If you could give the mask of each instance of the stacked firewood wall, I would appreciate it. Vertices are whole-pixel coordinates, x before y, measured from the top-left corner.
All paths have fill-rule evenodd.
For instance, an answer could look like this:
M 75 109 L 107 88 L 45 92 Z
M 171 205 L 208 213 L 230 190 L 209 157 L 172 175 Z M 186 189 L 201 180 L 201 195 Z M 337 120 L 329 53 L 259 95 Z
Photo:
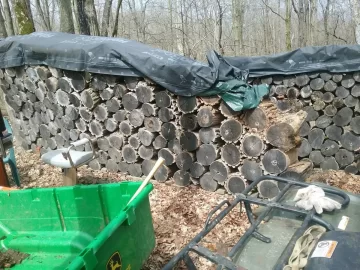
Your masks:
M 146 78 L 125 77 L 86 73 L 55 69 L 44 66 L 31 66 L 0 70 L 0 84 L 7 102 L 15 119 L 12 124 L 17 137 L 23 148 L 44 151 L 67 147 L 71 142 L 85 137 L 97 139 L 97 158 L 88 165 L 97 170 L 104 168 L 112 172 L 124 172 L 137 177 L 148 174 L 158 157 L 165 157 L 165 163 L 154 176 L 156 180 L 163 182 L 173 178 L 177 185 L 196 184 L 209 191 L 214 191 L 220 188 L 232 193 L 240 192 L 251 181 L 263 174 L 277 175 L 286 171 L 290 165 L 298 162 L 298 151 L 300 157 L 312 160 L 315 166 L 332 169 L 332 162 L 340 168 L 355 172 L 356 165 L 353 151 L 360 140 L 359 132 L 358 99 L 359 93 L 355 81 L 358 77 L 351 75 L 351 79 L 346 76 L 305 75 L 285 78 L 266 78 L 261 80 L 271 85 L 271 98 L 263 101 L 258 108 L 241 113 L 233 112 L 219 97 L 183 97 L 175 95 Z M 259 186 L 259 192 L 265 197 L 272 197 L 280 188 L 270 180 Z M 77 150 L 88 150 L 80 146 Z

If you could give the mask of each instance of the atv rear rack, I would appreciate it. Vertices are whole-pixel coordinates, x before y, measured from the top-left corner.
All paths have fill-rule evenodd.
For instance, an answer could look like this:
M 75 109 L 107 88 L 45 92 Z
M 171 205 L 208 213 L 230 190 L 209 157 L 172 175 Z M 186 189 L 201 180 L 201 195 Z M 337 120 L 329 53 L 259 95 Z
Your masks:
M 278 209 L 286 212 L 290 212 L 298 214 L 304 217 L 303 223 L 296 231 L 292 237 L 286 248 L 278 259 L 274 270 L 282 270 L 291 254 L 298 238 L 302 236 L 309 226 L 311 221 L 326 228 L 328 232 L 336 229 L 329 223 L 317 216 L 315 210 L 306 211 L 297 207 L 280 203 L 287 191 L 293 187 L 306 187 L 310 185 L 309 183 L 295 181 L 276 176 L 262 176 L 247 187 L 241 194 L 236 194 L 235 199 L 231 202 L 224 200 L 210 212 L 206 220 L 204 228 L 175 256 L 161 269 L 164 270 L 171 270 L 178 262 L 183 261 L 189 270 L 195 270 L 197 269 L 193 261 L 189 255 L 189 252 L 194 252 L 210 261 L 218 266 L 217 270 L 225 269 L 236 270 L 244 269 L 239 266 L 235 265 L 232 259 L 245 247 L 246 243 L 250 236 L 266 243 L 270 243 L 271 239 L 263 235 L 257 231 L 258 227 L 273 209 Z M 226 257 L 213 252 L 198 243 L 220 222 L 238 204 L 245 207 L 246 213 L 251 225 L 239 240 L 232 248 L 229 252 Z M 252 197 L 248 194 L 263 180 L 273 180 L 287 184 L 274 199 L 270 201 Z M 349 197 L 346 193 L 330 188 L 321 187 L 326 193 L 338 196 L 342 198 L 342 206 L 348 205 L 350 201 Z M 255 220 L 250 206 L 252 204 L 267 207 Z M 216 212 L 221 209 L 225 204 L 226 206 L 219 214 L 213 217 Z

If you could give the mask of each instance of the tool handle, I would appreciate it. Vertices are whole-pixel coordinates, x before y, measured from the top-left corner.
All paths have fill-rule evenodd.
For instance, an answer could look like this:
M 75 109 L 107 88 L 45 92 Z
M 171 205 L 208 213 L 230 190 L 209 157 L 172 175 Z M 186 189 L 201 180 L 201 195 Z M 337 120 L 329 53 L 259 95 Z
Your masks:
M 82 138 L 84 139 L 81 139 L 77 141 L 71 143 L 71 145 L 73 145 L 75 147 L 83 145 L 91 141 L 87 138 Z
M 148 183 L 151 179 L 160 166 L 162 165 L 165 160 L 161 156 L 157 161 L 152 169 L 145 179 L 141 185 L 129 201 L 127 205 L 131 203 L 130 202 L 136 198 L 137 196 L 143 189 Z

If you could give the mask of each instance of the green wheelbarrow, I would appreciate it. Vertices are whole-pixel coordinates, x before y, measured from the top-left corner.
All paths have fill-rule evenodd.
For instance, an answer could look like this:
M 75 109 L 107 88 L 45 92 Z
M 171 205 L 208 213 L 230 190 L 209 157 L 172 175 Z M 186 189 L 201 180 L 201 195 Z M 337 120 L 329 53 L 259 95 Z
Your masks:
M 0 269 L 12 266 L 12 268 L 29 270 L 34 269 L 86 269 L 129 270 L 139 269 L 148 258 L 155 246 L 155 237 L 149 201 L 149 194 L 153 188 L 149 180 L 164 160 L 158 160 L 151 172 L 143 182 L 124 182 L 108 184 L 88 185 L 81 185 L 53 188 L 41 188 L 25 190 L 8 190 L 0 191 L 0 243 L 2 250 L 0 250 L 0 262 L 4 262 L 4 256 L 16 255 L 14 261 L 10 261 L 10 265 L 0 265 Z M 17 257 L 21 257 L 21 261 L 16 261 Z

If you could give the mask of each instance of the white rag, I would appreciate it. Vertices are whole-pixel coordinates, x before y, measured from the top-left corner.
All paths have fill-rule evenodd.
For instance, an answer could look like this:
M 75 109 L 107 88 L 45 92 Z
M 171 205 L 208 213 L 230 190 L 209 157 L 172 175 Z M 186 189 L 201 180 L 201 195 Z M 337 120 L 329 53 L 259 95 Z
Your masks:
M 299 189 L 294 199 L 297 203 L 294 205 L 301 208 L 305 210 L 310 210 L 314 207 L 316 211 L 319 215 L 323 213 L 323 209 L 327 211 L 332 211 L 335 209 L 340 209 L 342 205 L 338 202 L 327 197 L 325 197 L 325 193 L 322 188 L 319 187 L 314 185 L 311 185 L 307 187 L 302 189 Z

